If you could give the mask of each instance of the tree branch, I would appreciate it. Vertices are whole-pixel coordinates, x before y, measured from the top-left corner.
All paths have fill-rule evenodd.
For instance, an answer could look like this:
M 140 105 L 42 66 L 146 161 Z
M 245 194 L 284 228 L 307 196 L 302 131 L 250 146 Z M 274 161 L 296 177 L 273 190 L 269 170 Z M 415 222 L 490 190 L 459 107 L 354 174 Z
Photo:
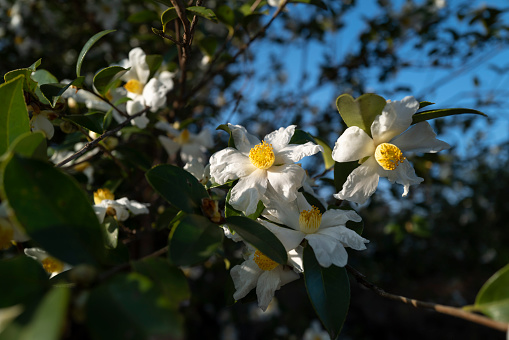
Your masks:
M 482 315 L 468 312 L 460 308 L 427 302 L 411 299 L 401 296 L 388 293 L 379 287 L 365 279 L 364 275 L 349 265 L 344 266 L 355 278 L 357 282 L 376 293 L 377 295 L 394 301 L 398 301 L 403 303 L 412 305 L 413 307 L 431 310 L 444 314 L 450 315 L 459 318 L 504 332 L 507 332 L 509 328 L 509 324 L 507 323 L 496 321 Z
M 133 119 L 140 116 L 148 111 L 151 107 L 146 107 L 145 109 L 135 114 L 130 116 L 123 122 L 117 126 L 113 129 L 105 132 L 100 136 L 92 141 L 88 143 L 81 149 L 72 155 L 68 157 L 56 165 L 56 167 L 60 167 L 77 158 L 94 148 L 98 143 L 107 137 L 111 136 L 124 127 L 128 125 L 131 121 Z

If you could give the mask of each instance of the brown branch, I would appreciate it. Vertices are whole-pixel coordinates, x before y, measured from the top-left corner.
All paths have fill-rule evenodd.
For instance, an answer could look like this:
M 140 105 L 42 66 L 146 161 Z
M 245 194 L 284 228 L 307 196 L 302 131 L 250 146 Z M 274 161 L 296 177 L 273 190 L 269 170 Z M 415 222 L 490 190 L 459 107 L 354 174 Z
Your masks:
M 94 148 L 98 143 L 107 137 L 111 136 L 129 124 L 131 121 L 133 119 L 140 116 L 148 111 L 151 107 L 146 107 L 145 109 L 135 114 L 130 116 L 123 122 L 117 126 L 113 129 L 105 132 L 100 136 L 92 141 L 88 143 L 81 149 L 72 155 L 68 157 L 56 165 L 56 167 L 60 167 L 77 158 Z
M 354 276 L 357 282 L 376 293 L 377 295 L 394 301 L 398 301 L 403 303 L 412 305 L 413 307 L 431 310 L 444 314 L 450 315 L 459 318 L 491 328 L 504 332 L 507 332 L 509 328 L 509 324 L 507 323 L 496 321 L 482 315 L 468 312 L 460 308 L 416 300 L 397 295 L 391 294 L 384 291 L 384 290 L 367 280 L 364 275 L 352 267 L 348 265 L 344 268 Z
M 193 95 L 210 81 L 215 76 L 225 70 L 227 66 L 235 62 L 238 57 L 246 51 L 253 42 L 265 33 L 265 32 L 276 18 L 283 10 L 287 4 L 287 0 L 285 0 L 278 8 L 275 12 L 271 18 L 255 35 L 250 38 L 246 44 L 239 48 L 236 54 L 226 62 L 220 67 L 213 71 L 212 72 L 212 67 L 213 63 L 217 60 L 220 54 L 226 46 L 226 42 L 223 46 L 221 50 L 217 53 L 215 57 L 211 62 L 209 68 L 206 73 L 207 74 L 182 100 L 186 100 Z
M 183 46 L 183 43 L 177 40 L 171 36 L 166 34 L 162 31 L 157 29 L 152 28 L 153 33 L 163 38 L 171 41 L 177 45 L 179 46 Z
M 182 23 L 184 28 L 183 43 L 186 44 L 187 42 L 188 36 L 190 32 L 189 20 L 187 19 L 185 7 L 181 0 L 170 0 L 174 7 L 180 20 Z

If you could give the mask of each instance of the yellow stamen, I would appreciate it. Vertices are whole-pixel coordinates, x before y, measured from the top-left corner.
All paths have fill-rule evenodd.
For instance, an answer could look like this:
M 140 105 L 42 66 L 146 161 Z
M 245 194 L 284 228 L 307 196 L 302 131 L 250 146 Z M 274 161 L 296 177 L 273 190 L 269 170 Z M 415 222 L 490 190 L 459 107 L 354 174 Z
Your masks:
M 392 144 L 388 143 L 383 143 L 378 145 L 375 151 L 375 158 L 379 165 L 386 170 L 395 170 L 400 163 L 404 163 L 402 162 L 406 159 L 403 155 L 400 149 L 396 146 Z
M 102 201 L 106 199 L 110 200 L 114 200 L 114 196 L 112 192 L 108 189 L 104 188 L 105 189 L 101 188 L 94 192 L 94 202 L 96 205 L 101 203 Z
M 270 271 L 276 268 L 279 264 L 266 256 L 262 253 L 260 251 L 256 250 L 253 258 L 255 262 L 258 266 L 261 269 L 265 271 Z
M 14 231 L 9 221 L 3 218 L 0 218 L 0 250 L 7 249 L 12 245 L 13 235 L 14 235 Z
M 299 218 L 299 223 L 300 231 L 307 234 L 312 234 L 316 232 L 321 225 L 322 215 L 319 210 L 316 206 L 312 206 L 312 209 L 306 210 L 301 211 Z
M 249 154 L 249 158 L 253 165 L 260 169 L 266 169 L 270 168 L 273 164 L 275 160 L 275 156 L 274 154 L 272 145 L 267 143 L 264 140 L 263 142 L 255 146 L 250 150 Z
M 133 79 L 130 79 L 124 86 L 124 88 L 128 91 L 132 93 L 138 94 L 142 94 L 143 92 L 143 84 L 137 80 Z
M 62 262 L 55 258 L 52 257 L 48 257 L 41 261 L 43 267 L 46 272 L 50 274 L 53 273 L 59 273 L 63 271 L 64 265 Z
M 183 129 L 181 132 L 180 136 L 177 138 L 177 142 L 182 145 L 188 142 L 190 137 L 190 133 L 187 129 Z

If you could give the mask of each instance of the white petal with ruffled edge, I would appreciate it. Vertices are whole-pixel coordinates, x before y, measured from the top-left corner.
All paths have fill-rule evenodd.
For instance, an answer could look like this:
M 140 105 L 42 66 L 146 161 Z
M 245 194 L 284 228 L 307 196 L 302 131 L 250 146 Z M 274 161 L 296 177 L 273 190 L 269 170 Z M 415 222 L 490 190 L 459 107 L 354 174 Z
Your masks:
M 148 207 L 147 209 L 147 204 L 140 203 L 134 200 L 130 200 L 126 197 L 122 197 L 124 198 L 117 199 L 116 202 L 126 207 L 129 211 L 135 215 L 144 214 L 148 214 L 149 212 Z
M 391 143 L 397 146 L 401 151 L 405 152 L 428 153 L 435 153 L 444 150 L 449 149 L 450 145 L 447 143 L 437 139 L 436 134 L 428 122 L 422 122 L 413 126 L 402 134 L 391 141 Z
M 51 139 L 53 137 L 54 133 L 54 127 L 50 120 L 41 113 L 40 114 L 34 115 L 30 121 L 30 126 L 32 131 L 39 131 L 43 132 L 43 133 L 47 139 Z
M 326 211 L 322 214 L 322 218 L 320 228 L 328 228 L 340 225 L 344 225 L 348 221 L 360 222 L 362 220 L 360 216 L 353 210 L 329 209 L 331 210 Z
M 304 144 L 290 144 L 277 151 L 275 149 L 275 164 L 283 164 L 292 163 L 300 161 L 304 157 L 313 155 L 319 152 L 323 152 L 323 147 L 315 144 L 311 142 L 308 142 Z
M 419 109 L 419 102 L 414 97 L 408 96 L 399 101 L 388 102 L 384 108 L 381 115 L 378 115 L 374 120 L 371 126 L 371 133 L 376 146 L 381 143 L 392 141 L 391 140 L 396 136 L 408 129 L 412 122 L 412 115 Z
M 173 140 L 165 136 L 158 136 L 158 138 L 160 142 L 164 148 L 167 153 L 171 156 L 173 156 L 180 148 L 180 144 L 179 144 Z
M 333 264 L 337 266 L 342 267 L 346 265 L 348 258 L 347 252 L 341 244 L 336 240 L 326 235 L 316 234 L 308 234 L 305 238 L 308 240 L 309 244 L 313 249 L 317 260 L 320 265 L 321 266 L 326 268 Z
M 279 226 L 264 220 L 258 220 L 259 223 L 263 225 L 269 230 L 278 238 L 285 248 L 287 252 L 294 249 L 299 246 L 302 241 L 306 235 L 300 231 Z
M 234 300 L 238 300 L 246 296 L 257 284 L 259 276 L 262 274 L 263 270 L 258 267 L 259 266 L 252 259 L 244 261 L 241 265 L 236 265 L 230 270 L 230 274 L 234 283 L 234 286 L 236 290 L 233 295 Z
M 294 164 L 288 164 L 280 166 L 273 166 L 267 170 L 267 177 L 270 184 L 279 195 L 283 198 L 288 201 L 292 201 L 296 199 L 297 190 L 302 184 L 305 175 L 305 171 L 298 165 Z
M 131 68 L 123 75 L 121 79 L 127 82 L 132 79 L 140 81 L 143 85 L 147 82 L 150 74 L 150 71 L 147 63 L 146 62 L 146 53 L 140 48 L 139 47 L 132 49 L 129 53 L 129 58 L 122 61 L 121 66 L 125 68 Z
M 384 171 L 387 175 L 386 176 L 391 183 L 396 183 L 404 185 L 404 191 L 401 197 L 405 197 L 409 192 L 409 186 L 421 183 L 424 179 L 416 176 L 414 169 L 408 160 L 403 161 L 405 162 L 399 164 L 395 170 L 389 171 L 390 170 Z
M 351 172 L 343 186 L 343 189 L 338 193 L 333 196 L 338 199 L 346 200 L 361 204 L 365 202 L 375 191 L 378 185 L 380 174 L 383 170 L 372 156 L 371 157 L 362 164 Z
M 237 150 L 233 148 L 227 148 L 214 153 L 209 160 L 210 164 L 210 175 L 214 182 L 221 185 L 231 180 L 250 175 L 252 173 L 257 169 L 251 162 L 248 157 Z
M 332 238 L 342 243 L 343 246 L 351 248 L 357 250 L 362 250 L 366 249 L 365 243 L 369 243 L 368 239 L 365 239 L 358 234 L 354 231 L 342 225 L 340 227 L 339 225 L 334 227 L 322 229 L 318 233 L 327 237 Z
M 247 132 L 245 128 L 239 125 L 233 125 L 228 122 L 228 126 L 231 131 L 234 141 L 236 149 L 245 155 L 249 155 L 250 149 L 261 142 L 257 137 Z
M 365 157 L 374 155 L 375 150 L 375 146 L 371 137 L 363 130 L 356 126 L 354 126 L 346 129 L 336 142 L 332 154 L 332 158 L 337 162 L 348 162 L 362 159 Z
M 260 276 L 257 283 L 256 290 L 258 302 L 258 306 L 265 312 L 269 304 L 274 296 L 276 290 L 278 290 L 281 286 L 281 280 L 280 273 L 283 269 L 279 266 L 274 269 L 269 271 L 264 271 Z
M 257 169 L 247 176 L 240 178 L 236 185 L 232 188 L 229 203 L 235 209 L 245 212 L 246 215 L 250 215 L 256 212 L 257 206 L 259 201 L 265 193 L 267 186 L 267 176 L 265 170 Z
M 181 157 L 184 162 L 190 162 L 193 160 L 197 160 L 202 163 L 204 163 L 206 158 L 205 154 L 201 145 L 193 143 L 192 144 L 188 143 L 182 145 L 181 150 Z

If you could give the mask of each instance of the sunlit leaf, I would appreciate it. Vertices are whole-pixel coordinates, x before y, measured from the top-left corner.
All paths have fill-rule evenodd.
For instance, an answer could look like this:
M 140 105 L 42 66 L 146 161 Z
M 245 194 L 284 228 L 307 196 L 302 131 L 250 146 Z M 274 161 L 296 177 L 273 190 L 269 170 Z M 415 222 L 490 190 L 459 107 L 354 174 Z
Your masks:
M 85 56 L 93 45 L 100 39 L 105 35 L 109 33 L 116 31 L 114 30 L 105 30 L 98 33 L 93 36 L 86 42 L 81 51 L 79 54 L 76 67 L 76 71 L 77 77 L 80 77 L 80 73 L 83 61 Z
M 350 290 L 349 279 L 347 274 L 345 268 L 332 265 L 327 268 L 321 267 L 317 261 L 313 249 L 307 245 L 304 250 L 304 256 L 303 260 L 304 268 L 304 276 L 307 293 L 315 311 L 319 318 L 332 339 L 336 339 L 340 332 L 347 315 L 350 301 Z
M 477 310 L 482 312 L 495 320 L 505 322 L 509 322 L 509 265 L 506 265 L 487 280 L 480 290 L 476 298 L 474 308 Z
M 224 237 L 223 230 L 217 225 L 211 222 L 205 217 L 197 215 L 188 215 L 184 217 L 172 231 L 169 242 L 169 258 L 174 265 L 180 266 L 187 265 L 185 266 L 195 265 L 206 260 L 215 253 L 217 249 L 221 246 Z
M 165 25 L 178 17 L 176 10 L 174 7 L 170 7 L 162 13 L 161 18 L 161 22 L 164 30 Z
M 228 147 L 232 147 L 235 148 L 235 144 L 233 136 L 231 131 L 228 125 L 226 124 L 222 124 L 217 127 L 216 130 L 222 130 L 228 133 L 230 137 L 229 136 Z
M 0 155 L 6 152 L 10 144 L 19 136 L 30 131 L 28 113 L 23 94 L 23 88 L 24 76 L 19 76 L 19 77 L 0 85 Z
M 101 95 L 105 96 L 113 83 L 122 77 L 129 69 L 124 68 L 119 66 L 111 66 L 106 68 L 105 68 L 96 73 L 93 79 L 93 83 L 95 88 Z
M 248 218 L 240 216 L 233 216 L 226 219 L 226 224 L 237 233 L 241 236 L 243 240 L 252 245 L 266 256 L 281 264 L 287 264 L 287 254 L 284 247 L 276 236 L 264 226 Z
M 421 109 L 428 106 L 433 105 L 436 103 L 425 101 L 421 101 L 423 102 L 419 102 L 419 109 Z
M 477 110 L 464 108 L 451 108 L 449 109 L 440 109 L 424 111 L 416 113 L 412 117 L 412 124 L 414 124 L 428 120 L 433 119 L 454 115 L 467 114 L 476 114 L 481 115 L 487 117 L 487 115 Z
M 334 166 L 335 162 L 332 157 L 332 150 L 330 146 L 324 140 L 319 137 L 315 136 L 313 136 L 315 143 L 323 147 L 324 149 L 323 153 L 322 154 L 324 161 L 325 169 L 329 169 Z
M 192 6 L 186 8 L 186 11 L 188 11 L 195 14 L 200 16 L 213 22 L 218 22 L 217 18 L 215 14 L 211 9 L 201 6 Z
M 371 137 L 371 126 L 376 116 L 381 114 L 386 104 L 386 100 L 383 98 L 375 94 L 368 93 L 362 95 L 355 100 L 350 94 L 343 94 L 337 98 L 336 103 L 339 112 L 343 120 L 348 127 L 356 126 L 362 129 Z

